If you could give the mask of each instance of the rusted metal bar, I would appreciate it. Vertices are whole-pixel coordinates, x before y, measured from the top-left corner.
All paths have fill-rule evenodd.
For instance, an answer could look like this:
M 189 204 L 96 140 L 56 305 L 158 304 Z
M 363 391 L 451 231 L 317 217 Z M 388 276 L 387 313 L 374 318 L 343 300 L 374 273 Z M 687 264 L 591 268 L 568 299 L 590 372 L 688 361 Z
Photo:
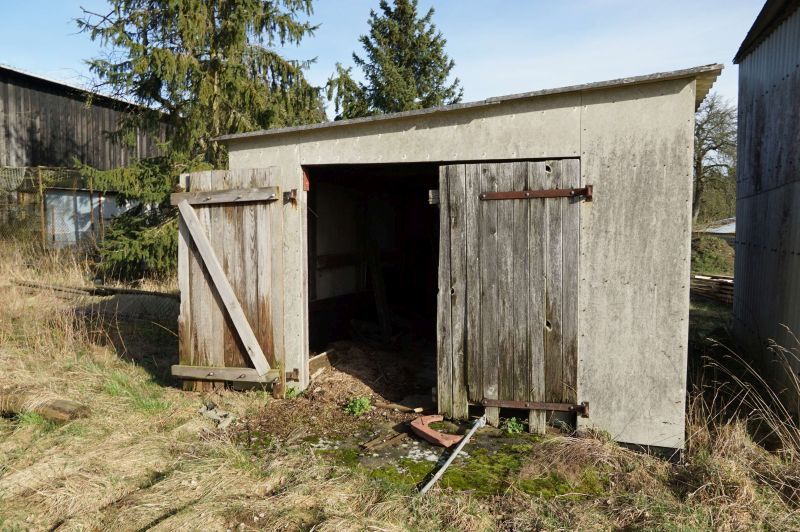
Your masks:
M 583 402 L 578 404 L 547 402 L 513 401 L 484 399 L 479 403 L 486 407 L 495 407 L 528 410 L 556 411 L 567 412 L 574 412 L 585 418 L 589 418 L 589 402 Z
M 486 417 L 485 415 L 476 420 L 469 432 L 462 438 L 460 442 L 439 470 L 435 474 L 419 491 L 420 495 L 424 495 L 436 482 L 444 473 L 456 457 L 478 429 L 486 425 Z
M 585 187 L 579 188 L 557 189 L 527 190 L 519 191 L 485 192 L 480 194 L 479 199 L 483 201 L 496 200 L 530 199 L 539 198 L 583 197 L 587 200 L 592 200 L 593 188 L 592 184 Z

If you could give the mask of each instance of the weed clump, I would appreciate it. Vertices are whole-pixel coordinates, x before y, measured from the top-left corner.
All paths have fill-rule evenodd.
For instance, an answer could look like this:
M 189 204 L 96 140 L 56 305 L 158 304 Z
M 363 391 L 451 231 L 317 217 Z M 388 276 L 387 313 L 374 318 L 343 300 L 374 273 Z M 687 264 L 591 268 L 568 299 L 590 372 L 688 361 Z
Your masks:
M 344 408 L 345 412 L 354 417 L 361 417 L 372 409 L 371 399 L 367 396 L 360 396 L 349 399 Z
M 503 428 L 506 433 L 510 435 L 522 434 L 525 429 L 523 422 L 519 420 L 515 417 L 510 418 L 505 420 L 503 424 Z

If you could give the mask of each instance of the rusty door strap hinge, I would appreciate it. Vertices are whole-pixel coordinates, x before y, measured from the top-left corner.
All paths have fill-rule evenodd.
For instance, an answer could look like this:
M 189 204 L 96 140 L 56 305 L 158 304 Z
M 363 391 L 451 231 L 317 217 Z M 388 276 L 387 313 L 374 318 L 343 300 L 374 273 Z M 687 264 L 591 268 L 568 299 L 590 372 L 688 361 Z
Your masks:
M 587 201 L 591 201 L 593 192 L 593 185 L 587 185 L 586 187 L 580 188 L 556 189 L 527 190 L 519 191 L 493 192 L 484 192 L 479 195 L 479 199 L 483 201 L 496 200 L 530 199 L 539 198 L 584 197 Z
M 573 412 L 585 418 L 589 418 L 589 402 L 583 402 L 578 404 L 547 402 L 517 401 L 510 401 L 487 399 L 482 399 L 481 404 L 486 407 L 495 407 L 516 409 L 550 411 Z

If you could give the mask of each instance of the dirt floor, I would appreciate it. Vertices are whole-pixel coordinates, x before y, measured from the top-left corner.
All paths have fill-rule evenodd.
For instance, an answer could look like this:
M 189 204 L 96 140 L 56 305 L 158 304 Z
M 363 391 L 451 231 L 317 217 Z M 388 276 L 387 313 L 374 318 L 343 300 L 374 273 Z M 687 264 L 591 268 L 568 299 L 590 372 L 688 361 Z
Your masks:
M 80 284 L 91 278 L 85 266 L 56 257 L 49 262 L 34 261 L 16 251 L 0 249 L 0 383 L 33 393 L 38 400 L 56 397 L 79 402 L 88 408 L 88 416 L 57 424 L 28 409 L 0 417 L 0 530 L 540 530 L 683 529 L 700 530 L 800 529 L 800 432 L 793 423 L 775 424 L 764 404 L 751 402 L 732 413 L 706 397 L 715 390 L 727 398 L 719 384 L 689 396 L 688 440 L 683 462 L 675 463 L 622 448 L 602 434 L 552 433 L 540 438 L 518 432 L 509 419 L 503 429 L 483 429 L 430 493 L 419 497 L 416 488 L 444 458 L 447 452 L 410 436 L 381 449 L 364 449 L 365 441 L 404 430 L 411 415 L 374 407 L 378 402 L 403 400 L 422 407 L 430 397 L 431 375 L 412 363 L 411 350 L 428 348 L 409 340 L 384 351 L 369 342 L 335 344 L 334 366 L 301 395 L 276 401 L 267 390 L 220 390 L 204 395 L 182 391 L 168 371 L 176 356 L 176 337 L 170 323 L 142 313 L 148 308 L 106 298 L 65 297 L 54 292 L 25 290 L 11 282 L 16 279 Z M 693 353 L 702 358 L 714 349 L 707 336 L 716 334 L 730 312 L 713 304 L 693 304 Z M 751 421 L 772 426 L 780 444 L 772 454 L 752 440 Z M 441 430 L 459 434 L 468 427 L 442 423 Z

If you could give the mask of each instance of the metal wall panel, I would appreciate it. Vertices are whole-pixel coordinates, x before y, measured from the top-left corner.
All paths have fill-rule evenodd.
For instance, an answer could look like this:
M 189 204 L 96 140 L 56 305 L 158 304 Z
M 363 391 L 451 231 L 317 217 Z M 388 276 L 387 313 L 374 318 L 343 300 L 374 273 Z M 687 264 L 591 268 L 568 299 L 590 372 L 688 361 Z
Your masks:
M 735 326 L 738 337 L 764 360 L 768 360 L 768 352 L 760 350 L 770 338 L 787 347 L 797 347 L 797 341 L 787 332 L 786 327 L 800 334 L 800 204 L 800 9 L 777 27 L 761 44 L 741 61 L 739 71 L 739 112 L 736 256 L 734 306 Z M 780 386 L 784 373 L 774 364 L 765 364 L 766 368 L 775 368 L 775 382 Z

